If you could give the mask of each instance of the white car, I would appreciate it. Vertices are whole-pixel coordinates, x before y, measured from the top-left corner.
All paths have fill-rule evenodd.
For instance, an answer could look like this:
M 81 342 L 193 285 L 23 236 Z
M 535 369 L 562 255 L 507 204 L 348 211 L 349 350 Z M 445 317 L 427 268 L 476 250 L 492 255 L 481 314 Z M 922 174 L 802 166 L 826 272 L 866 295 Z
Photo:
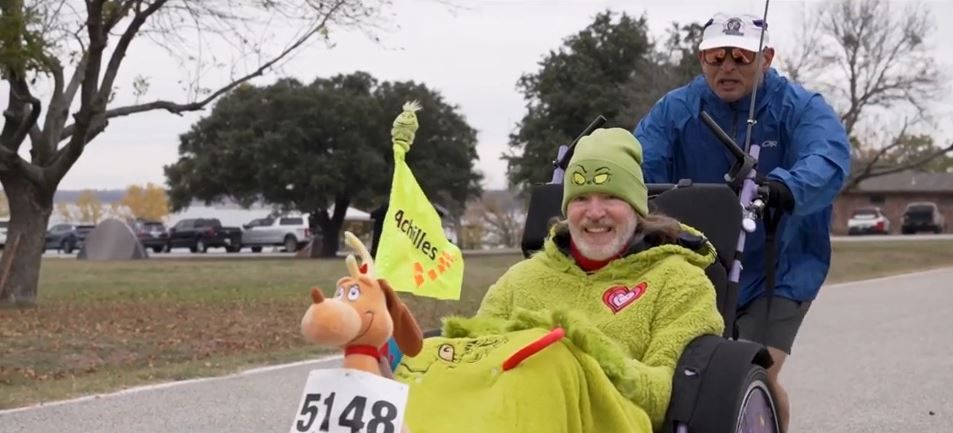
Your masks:
M 242 248 L 250 247 L 253 252 L 260 252 L 264 246 L 283 246 L 289 252 L 294 252 L 308 244 L 312 238 L 312 234 L 308 224 L 308 215 L 285 215 L 286 216 L 260 218 L 252 221 L 244 226 L 241 243 Z
M 879 207 L 862 208 L 855 209 L 847 223 L 849 235 L 868 234 L 889 234 L 891 224 L 889 220 Z

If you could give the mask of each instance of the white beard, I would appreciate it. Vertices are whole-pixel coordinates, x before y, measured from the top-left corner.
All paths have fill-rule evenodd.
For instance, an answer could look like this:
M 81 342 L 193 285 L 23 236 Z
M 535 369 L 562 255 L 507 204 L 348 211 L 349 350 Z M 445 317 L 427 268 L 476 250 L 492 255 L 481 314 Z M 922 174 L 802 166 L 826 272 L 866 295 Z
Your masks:
M 582 255 L 591 260 L 600 261 L 606 260 L 617 254 L 631 240 L 637 225 L 637 218 L 631 218 L 631 219 L 614 224 L 607 220 L 597 222 L 591 221 L 583 221 L 579 227 L 569 224 L 569 228 L 571 236 L 576 247 Z M 590 243 L 585 238 L 585 226 L 597 226 L 612 227 L 612 232 L 614 236 L 610 242 L 604 243 Z

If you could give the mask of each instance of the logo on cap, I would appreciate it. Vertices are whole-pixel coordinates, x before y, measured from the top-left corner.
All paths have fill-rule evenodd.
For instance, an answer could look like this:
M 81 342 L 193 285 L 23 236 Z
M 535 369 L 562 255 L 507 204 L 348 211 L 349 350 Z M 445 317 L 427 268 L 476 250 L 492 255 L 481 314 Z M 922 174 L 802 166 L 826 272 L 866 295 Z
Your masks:
M 742 36 L 745 34 L 741 30 L 743 24 L 741 19 L 737 18 L 730 18 L 724 25 L 723 33 L 727 35 Z

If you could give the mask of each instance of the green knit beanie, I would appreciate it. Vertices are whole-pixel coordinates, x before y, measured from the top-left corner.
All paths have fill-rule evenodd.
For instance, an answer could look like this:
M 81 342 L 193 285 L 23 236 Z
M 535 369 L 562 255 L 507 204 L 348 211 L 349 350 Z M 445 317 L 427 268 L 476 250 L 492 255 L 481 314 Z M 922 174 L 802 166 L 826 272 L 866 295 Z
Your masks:
M 643 216 L 648 215 L 647 192 L 641 167 L 642 161 L 642 146 L 631 132 L 621 128 L 600 128 L 579 140 L 564 175 L 564 187 L 562 209 L 564 216 L 571 200 L 580 195 L 594 192 L 612 195 L 629 203 L 637 213 Z

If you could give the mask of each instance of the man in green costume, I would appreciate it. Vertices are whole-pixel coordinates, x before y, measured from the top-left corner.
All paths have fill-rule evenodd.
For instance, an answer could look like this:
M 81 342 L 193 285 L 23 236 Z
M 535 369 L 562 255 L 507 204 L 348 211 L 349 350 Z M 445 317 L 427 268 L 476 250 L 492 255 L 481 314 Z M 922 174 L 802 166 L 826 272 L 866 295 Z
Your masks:
M 405 357 L 395 370 L 395 378 L 410 385 L 407 420 L 412 433 L 511 432 L 601 432 L 649 433 L 660 428 L 670 401 L 675 365 L 687 343 L 703 334 L 721 335 L 724 324 L 716 306 L 715 290 L 703 270 L 716 259 L 714 248 L 699 232 L 667 217 L 648 213 L 647 192 L 640 167 L 642 160 L 641 145 L 630 132 L 619 128 L 599 129 L 579 141 L 565 173 L 563 210 L 567 220 L 554 226 L 542 252 L 513 266 L 490 288 L 474 318 L 445 318 L 442 336 L 426 340 L 423 351 L 413 358 Z

